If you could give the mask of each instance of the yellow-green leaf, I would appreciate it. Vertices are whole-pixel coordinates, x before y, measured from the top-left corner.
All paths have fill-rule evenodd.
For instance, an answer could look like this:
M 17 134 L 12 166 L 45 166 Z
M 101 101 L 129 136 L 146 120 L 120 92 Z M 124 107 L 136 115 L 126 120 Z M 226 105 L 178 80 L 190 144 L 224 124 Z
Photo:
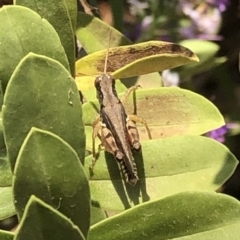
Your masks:
M 176 87 L 167 87 L 163 88 L 136 90 L 136 102 L 131 95 L 125 106 L 128 114 L 134 114 L 134 105 L 138 116 L 146 120 L 151 130 L 153 138 L 160 138 L 178 135 L 185 135 L 189 134 L 194 135 L 199 135 L 220 127 L 225 124 L 223 117 L 217 108 L 208 100 L 202 96 L 193 92 Z M 85 125 L 92 125 L 98 114 L 99 105 L 97 100 L 83 104 L 83 117 Z M 145 127 L 138 124 L 141 139 L 148 139 Z
M 157 41 L 151 41 L 132 45 L 110 48 L 109 50 L 107 72 L 112 74 L 114 78 L 125 78 L 145 74 L 175 67 L 183 65 L 189 63 L 198 61 L 198 57 L 192 52 L 188 49 L 177 44 L 167 42 Z M 76 64 L 76 69 L 77 75 L 96 75 L 100 74 L 104 72 L 104 63 L 106 55 L 106 50 L 102 50 L 89 55 L 78 60 Z

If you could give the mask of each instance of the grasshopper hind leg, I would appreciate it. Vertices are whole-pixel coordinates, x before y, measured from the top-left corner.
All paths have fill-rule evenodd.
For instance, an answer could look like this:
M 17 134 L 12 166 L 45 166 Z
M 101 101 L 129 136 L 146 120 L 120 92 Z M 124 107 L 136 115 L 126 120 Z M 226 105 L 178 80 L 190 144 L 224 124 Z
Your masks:
M 139 141 L 139 135 L 138 131 L 134 122 L 128 119 L 127 120 L 126 125 L 127 127 L 128 135 L 131 147 L 135 150 L 138 151 L 141 149 L 141 145 Z
M 113 154 L 116 160 L 119 164 L 123 174 L 126 180 L 129 184 L 134 186 L 137 182 L 138 181 L 137 168 L 136 164 L 134 160 L 132 160 L 133 171 L 129 171 L 124 161 L 124 155 L 119 149 L 117 146 L 115 139 L 110 131 L 103 123 L 101 133 L 101 137 L 102 143 L 105 148 L 105 150 Z

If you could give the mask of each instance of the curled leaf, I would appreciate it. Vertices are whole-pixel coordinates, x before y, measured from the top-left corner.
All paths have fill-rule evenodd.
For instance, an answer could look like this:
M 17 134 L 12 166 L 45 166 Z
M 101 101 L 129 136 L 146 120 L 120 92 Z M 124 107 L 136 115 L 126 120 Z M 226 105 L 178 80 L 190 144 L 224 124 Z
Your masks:
M 149 73 L 154 72 L 163 71 L 163 70 L 183 65 L 189 63 L 198 61 L 198 57 L 192 52 L 188 49 L 177 44 L 167 42 L 157 41 L 150 41 L 142 43 L 125 46 L 110 48 L 108 57 L 107 72 L 113 75 L 114 78 L 125 78 Z M 106 54 L 106 49 L 89 55 L 78 60 L 76 64 L 76 69 L 77 75 L 98 75 L 104 72 L 104 65 Z

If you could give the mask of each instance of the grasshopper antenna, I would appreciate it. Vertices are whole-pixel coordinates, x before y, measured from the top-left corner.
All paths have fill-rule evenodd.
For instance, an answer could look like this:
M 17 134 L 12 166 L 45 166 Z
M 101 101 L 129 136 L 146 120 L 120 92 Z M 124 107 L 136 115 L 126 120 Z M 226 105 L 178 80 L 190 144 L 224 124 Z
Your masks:
M 106 76 L 107 72 L 107 62 L 109 53 L 110 43 L 111 39 L 112 29 L 110 28 L 109 36 L 108 43 L 107 51 L 105 59 L 104 69 L 104 73 Z

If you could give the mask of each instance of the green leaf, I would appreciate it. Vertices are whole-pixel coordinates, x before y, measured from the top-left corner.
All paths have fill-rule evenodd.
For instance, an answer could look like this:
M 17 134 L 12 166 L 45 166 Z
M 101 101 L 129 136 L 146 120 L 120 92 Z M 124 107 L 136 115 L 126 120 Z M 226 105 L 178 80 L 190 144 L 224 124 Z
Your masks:
M 66 8 L 67 6 L 69 16 L 71 21 L 71 25 L 73 30 L 74 35 L 75 34 L 77 25 L 77 15 L 78 11 L 77 6 L 77 1 L 73 0 L 65 0 Z
M 5 149 L 6 148 L 4 139 L 3 128 L 2 119 L 0 116 L 0 150 L 3 149 Z M 3 104 L 0 105 L 1 107 L 2 105 Z M 2 116 L 2 113 L 1 114 Z
M 14 215 L 16 213 L 14 205 L 14 200 L 12 194 L 12 187 L 0 187 L 0 220 L 3 220 Z
M 199 63 L 194 63 L 190 65 L 186 65 L 179 68 L 180 69 L 175 69 L 180 71 L 181 77 L 183 79 L 189 78 L 194 75 L 195 75 L 204 71 L 208 71 L 208 70 L 218 66 L 226 61 L 226 57 L 216 57 L 216 55 L 219 49 L 219 45 L 215 43 L 208 41 L 195 39 L 191 39 L 189 40 L 185 40 L 178 43 L 187 48 L 188 48 L 195 53 L 199 57 L 200 61 Z
M 215 56 L 219 49 L 219 45 L 213 42 L 204 40 L 194 39 L 188 39 L 190 40 L 185 40 L 180 42 L 179 44 L 187 48 L 188 48 L 195 53 L 196 53 L 199 58 L 201 63 L 205 62 L 211 59 Z
M 210 138 L 199 136 L 181 136 L 155 140 L 142 141 L 142 152 L 134 153 L 134 157 L 136 162 L 140 181 L 135 187 L 130 186 L 122 182 L 122 178 L 117 163 L 112 154 L 101 152 L 100 156 L 94 168 L 94 174 L 90 179 L 91 196 L 93 200 L 98 201 L 102 209 L 109 211 L 121 211 L 132 206 L 151 199 L 152 200 L 162 198 L 182 191 L 199 190 L 213 191 L 219 188 L 233 173 L 236 168 L 238 161 L 235 157 L 225 146 Z M 86 171 L 92 160 L 92 156 L 87 156 L 85 167 Z
M 163 70 L 198 61 L 198 57 L 192 52 L 188 49 L 177 44 L 167 42 L 157 41 L 151 41 L 147 42 L 125 46 L 117 47 L 109 49 L 107 72 L 113 75 L 114 78 L 125 78 L 129 77 L 136 76 L 153 72 L 163 71 Z M 98 75 L 104 72 L 104 64 L 107 50 L 103 50 L 94 53 L 82 58 L 76 62 L 76 69 L 77 75 Z
M 59 61 L 68 69 L 69 69 L 68 61 L 64 50 L 62 46 L 58 35 L 55 30 L 49 22 L 42 18 L 35 12 L 27 8 L 20 6 L 5 6 L 0 9 L 0 22 L 5 24 L 0 25 L 0 72 L 0 78 L 2 82 L 4 91 L 14 70 L 18 64 L 20 60 L 30 52 L 33 52 L 37 54 L 42 54 Z
M 44 130 L 48 130 L 60 136 L 74 148 L 83 164 L 84 161 L 85 149 L 85 138 L 79 94 L 75 83 L 70 74 L 59 62 L 44 56 L 30 53 L 22 59 L 12 75 L 5 93 L 3 109 L 3 122 L 5 139 L 8 151 L 8 155 L 12 170 L 13 170 L 19 150 L 25 138 L 32 126 L 40 128 Z M 21 96 L 17 100 L 15 96 Z
M 104 210 L 103 209 L 102 210 L 100 206 L 97 202 L 93 202 L 92 200 L 91 209 L 91 225 L 96 224 L 96 223 L 101 221 L 105 219 L 106 219 L 106 214 Z
M 123 22 L 125 10 L 125 3 L 122 1 L 109 0 L 108 2 L 111 10 L 110 9 L 112 16 L 112 20 L 115 28 L 119 30 L 119 31 L 123 31 Z
M 23 143 L 18 156 L 15 168 L 13 182 L 13 189 L 17 213 L 20 218 L 22 217 L 25 207 L 31 195 L 35 195 L 47 203 L 56 208 L 62 213 L 72 220 L 81 230 L 86 237 L 87 235 L 90 223 L 90 195 L 88 182 L 83 168 L 79 160 L 75 151 L 68 144 L 55 134 L 35 128 L 32 128 Z
M 4 187 L 11 186 L 12 182 L 12 174 L 9 161 L 8 160 L 6 153 L 6 149 L 1 149 L 0 152 L 0 187 Z
M 108 40 L 110 32 L 110 28 L 111 30 L 111 38 L 110 45 L 111 47 L 115 47 L 121 45 L 126 45 L 131 43 L 131 41 L 127 39 L 124 35 L 117 30 L 115 29 L 98 18 L 89 15 L 81 12 L 78 12 L 78 16 L 77 25 L 76 35 L 78 39 L 81 43 L 85 51 L 89 54 L 105 49 L 108 47 Z
M 21 221 L 16 235 L 15 240 L 25 240 L 29 239 L 40 240 L 45 240 L 49 239 L 54 240 L 64 240 L 68 239 L 75 240 L 83 240 L 85 239 L 78 227 L 68 218 L 50 206 L 34 196 L 31 196 L 26 206 L 26 209 L 24 213 L 23 217 Z
M 13 233 L 8 231 L 0 230 L 0 239 L 3 240 L 13 240 L 14 238 L 14 234 Z
M 136 101 L 131 95 L 125 105 L 126 110 L 128 114 L 133 114 L 135 109 L 138 116 L 146 120 L 151 130 L 152 136 L 154 138 L 160 138 L 178 135 L 199 135 L 220 127 L 225 124 L 223 117 L 217 108 L 208 100 L 202 96 L 193 92 L 175 87 L 164 87 L 162 88 L 138 90 L 136 92 Z M 97 100 L 83 104 L 83 117 L 85 125 L 92 125 L 98 114 L 99 105 Z M 148 139 L 146 129 L 140 124 L 138 128 L 139 130 L 141 140 Z M 118 95 L 122 97 L 122 94 Z
M 71 21 L 65 1 L 66 0 L 52 0 L 47 2 L 47 4 L 40 0 L 29 1 L 27 0 L 15 0 L 15 4 L 20 5 L 27 7 L 36 12 L 43 18 L 44 18 L 54 27 L 60 38 L 62 44 L 64 48 L 67 55 L 69 64 L 71 69 L 72 76 L 75 76 L 75 41 Z
M 116 216 L 101 222 L 91 227 L 89 236 L 89 240 L 117 239 L 120 240 L 124 239 L 141 240 L 149 239 L 154 240 L 159 240 L 176 239 L 181 240 L 185 239 L 198 240 L 210 240 L 214 239 L 221 240 L 229 239 L 234 240 L 239 240 L 240 218 L 240 204 L 236 199 L 222 194 L 202 192 L 185 192 L 168 197 L 164 199 L 151 202 L 141 205 Z

